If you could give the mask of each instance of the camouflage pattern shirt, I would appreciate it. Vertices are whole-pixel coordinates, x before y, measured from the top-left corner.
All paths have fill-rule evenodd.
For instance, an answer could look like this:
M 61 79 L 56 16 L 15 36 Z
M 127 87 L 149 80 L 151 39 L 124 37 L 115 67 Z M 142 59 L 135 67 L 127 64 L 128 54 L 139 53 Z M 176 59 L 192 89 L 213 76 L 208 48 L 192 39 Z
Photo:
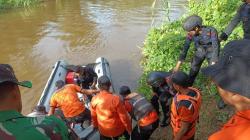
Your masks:
M 28 117 L 24 116 L 18 112 L 13 110 L 8 110 L 10 111 L 0 111 L 0 140 L 68 140 L 69 138 L 69 133 L 67 128 L 64 122 L 53 116 L 32 117 Z

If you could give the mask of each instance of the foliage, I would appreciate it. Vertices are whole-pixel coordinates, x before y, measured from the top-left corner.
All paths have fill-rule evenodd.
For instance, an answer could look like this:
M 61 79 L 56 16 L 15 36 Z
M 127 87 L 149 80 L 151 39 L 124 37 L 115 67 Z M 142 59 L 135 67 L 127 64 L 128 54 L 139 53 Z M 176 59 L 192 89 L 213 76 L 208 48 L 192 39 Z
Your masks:
M 241 3 L 239 0 L 207 0 L 202 2 L 198 2 L 194 0 L 189 0 L 189 10 L 188 14 L 183 16 L 181 19 L 171 23 L 167 23 L 163 24 L 160 28 L 154 28 L 150 30 L 146 39 L 144 43 L 142 64 L 144 73 L 140 81 L 141 86 L 138 88 L 139 92 L 144 93 L 148 96 L 150 91 L 146 84 L 146 75 L 151 71 L 160 70 L 164 71 L 168 71 L 172 70 L 175 66 L 184 43 L 186 32 L 182 28 L 182 23 L 183 19 L 189 15 L 196 14 L 203 18 L 203 24 L 208 26 L 212 26 L 216 28 L 219 33 L 228 25 L 230 20 L 235 14 L 238 8 Z M 197 79 L 195 84 L 207 92 L 211 94 L 215 94 L 215 88 L 210 89 L 210 83 L 205 76 L 199 75 Z M 192 45 L 189 51 L 185 62 L 182 66 L 181 70 L 188 72 L 190 64 L 194 50 L 194 46 Z M 239 27 L 234 30 L 234 31 L 228 40 L 232 40 L 234 39 L 241 38 L 243 33 L 242 29 Z M 224 46 L 225 42 L 221 43 L 221 45 Z
M 33 4 L 38 2 L 40 0 L 0 0 L 0 9 L 10 8 L 17 7 L 22 7 L 29 6 Z

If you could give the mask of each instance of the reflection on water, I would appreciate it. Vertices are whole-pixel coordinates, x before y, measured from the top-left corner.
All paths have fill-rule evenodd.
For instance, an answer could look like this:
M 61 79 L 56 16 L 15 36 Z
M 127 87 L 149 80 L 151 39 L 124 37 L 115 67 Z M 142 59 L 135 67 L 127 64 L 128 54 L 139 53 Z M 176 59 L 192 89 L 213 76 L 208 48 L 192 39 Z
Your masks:
M 8 63 L 13 66 L 19 79 L 33 81 L 33 89 L 27 89 L 21 88 L 24 108 L 23 112 L 28 113 L 37 102 L 50 74 L 52 65 L 59 59 L 64 59 L 73 64 L 84 64 L 95 61 L 96 58 L 100 56 L 106 57 L 110 61 L 112 76 L 116 89 L 125 84 L 131 86 L 132 90 L 136 88 L 138 79 L 141 73 L 141 69 L 139 63 L 141 55 L 139 46 L 141 46 L 154 18 L 154 26 L 159 26 L 164 20 L 167 12 L 161 7 L 162 3 L 157 1 L 155 9 L 150 8 L 154 0 L 117 0 L 115 1 L 109 0 L 51 0 L 36 7 L 24 9 L 16 9 L 2 12 L 0 15 L 0 28 L 1 32 L 0 37 L 0 63 Z M 169 2 L 171 6 L 169 15 L 171 20 L 175 19 L 185 12 L 186 0 L 173 0 Z

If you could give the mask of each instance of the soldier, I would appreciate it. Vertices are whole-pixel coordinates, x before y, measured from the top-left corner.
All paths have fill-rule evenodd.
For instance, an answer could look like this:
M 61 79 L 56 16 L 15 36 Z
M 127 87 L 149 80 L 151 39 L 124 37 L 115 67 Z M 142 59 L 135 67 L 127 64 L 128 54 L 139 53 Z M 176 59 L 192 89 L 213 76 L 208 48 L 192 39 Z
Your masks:
M 32 86 L 31 82 L 27 81 L 19 82 L 15 76 L 13 70 L 11 66 L 7 64 L 0 64 L 0 140 L 21 140 L 30 139 L 37 140 L 35 139 L 44 140 L 69 140 L 69 133 L 67 128 L 64 122 L 53 116 L 28 117 L 24 116 L 20 113 L 22 109 L 21 94 L 18 85 L 25 87 L 31 88 Z
M 202 25 L 202 18 L 196 15 L 192 15 L 185 19 L 184 23 L 183 24 L 183 29 L 188 32 L 185 42 L 184 47 L 179 57 L 179 61 L 178 61 L 176 66 L 174 69 L 175 72 L 178 71 L 182 63 L 185 59 L 191 43 L 194 42 L 195 50 L 194 56 L 191 64 L 191 68 L 189 74 L 189 80 L 190 86 L 192 86 L 195 80 L 195 79 L 199 72 L 201 65 L 206 58 L 210 66 L 216 63 L 219 55 L 219 52 L 220 46 L 216 29 L 212 27 Z
M 160 113 L 159 108 L 159 101 L 161 106 L 163 114 L 163 118 L 161 119 L 160 126 L 163 127 L 169 125 L 170 121 L 170 106 L 171 100 L 174 94 L 175 94 L 170 85 L 172 85 L 168 83 L 168 79 L 171 74 L 170 72 L 156 71 L 152 72 L 148 75 L 147 83 L 151 86 L 153 93 L 153 95 L 151 99 L 151 103 L 157 112 Z
M 231 21 L 224 31 L 222 32 L 220 36 L 220 40 L 222 40 L 226 41 L 227 39 L 235 28 L 236 28 L 239 23 L 241 22 L 243 23 L 244 39 L 250 39 L 250 0 L 242 0 L 242 2 L 244 2 L 239 8 L 236 14 Z
M 248 140 L 250 137 L 250 89 L 249 85 L 250 77 L 249 71 L 250 65 L 249 57 L 250 51 L 250 40 L 237 40 L 228 43 L 224 48 L 222 56 L 219 59 L 218 63 L 212 66 L 210 66 L 202 70 L 202 71 L 206 76 L 210 77 L 217 87 L 219 94 L 225 102 L 229 105 L 233 107 L 236 113 L 232 117 L 220 130 L 209 137 L 209 140 Z
M 146 98 L 142 95 L 138 93 L 133 92 L 133 94 L 130 89 L 130 88 L 126 86 L 121 86 L 120 89 L 119 93 L 122 97 L 124 99 L 124 103 L 127 110 L 130 114 L 133 119 L 137 121 L 137 125 L 135 127 L 132 132 L 132 140 L 148 140 L 152 134 L 158 126 L 159 125 L 159 121 L 157 113 L 150 102 L 148 102 Z

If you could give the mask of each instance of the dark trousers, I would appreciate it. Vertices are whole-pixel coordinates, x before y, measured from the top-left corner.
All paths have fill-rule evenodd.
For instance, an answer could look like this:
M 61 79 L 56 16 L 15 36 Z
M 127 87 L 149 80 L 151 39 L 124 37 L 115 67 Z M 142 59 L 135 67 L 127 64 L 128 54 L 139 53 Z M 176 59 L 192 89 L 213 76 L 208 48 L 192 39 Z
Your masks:
M 169 119 L 170 113 L 170 103 L 168 103 L 170 97 L 166 94 L 161 94 L 161 96 L 157 97 L 159 96 L 154 95 L 151 99 L 151 103 L 159 115 L 160 113 L 159 102 L 157 101 L 160 101 L 160 104 L 162 109 L 163 115 L 163 119 L 162 117 L 161 123 L 168 123 L 167 120 Z
M 136 126 L 133 130 L 132 133 L 132 140 L 149 140 L 150 137 L 155 130 L 159 125 L 159 120 L 157 120 L 157 121 L 147 126 L 141 127 L 137 125 Z
M 86 121 L 92 122 L 91 121 L 91 114 L 89 109 L 85 108 L 85 111 L 82 113 L 74 117 L 68 118 L 66 118 L 68 122 L 78 123 L 82 123 L 82 124 Z
M 189 74 L 189 82 L 190 86 L 192 86 L 195 80 L 197 75 L 198 75 L 199 71 L 204 60 L 207 59 L 209 65 L 211 65 L 212 61 L 212 56 L 214 52 L 212 51 L 214 51 L 212 47 L 206 48 L 204 48 L 200 47 L 200 49 L 199 47 L 195 53 L 195 55 L 192 60 L 191 67 Z M 218 56 L 220 54 L 216 55 Z M 220 52 L 216 52 L 218 53 Z M 217 61 L 216 59 L 215 61 Z
M 110 137 L 102 136 L 104 135 L 100 134 L 100 140 L 118 140 L 123 137 L 126 139 L 124 140 L 130 140 L 130 137 L 128 133 L 127 132 L 126 130 L 124 133 L 119 136 L 115 137 Z

